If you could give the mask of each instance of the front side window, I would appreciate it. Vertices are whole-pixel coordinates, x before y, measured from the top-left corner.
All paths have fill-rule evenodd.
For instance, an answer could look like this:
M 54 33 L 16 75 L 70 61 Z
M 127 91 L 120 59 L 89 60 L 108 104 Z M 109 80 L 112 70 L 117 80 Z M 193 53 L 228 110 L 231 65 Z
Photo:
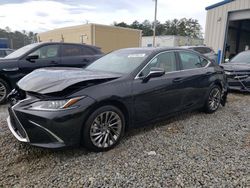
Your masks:
M 199 68 L 203 67 L 203 65 L 199 56 L 189 52 L 179 52 L 179 54 L 181 62 L 182 68 L 183 70 L 192 69 Z
M 62 55 L 63 57 L 72 56 L 78 56 L 82 55 L 82 47 L 75 45 L 62 45 Z
M 44 46 L 36 50 L 30 54 L 29 55 L 29 56 L 34 55 L 38 55 L 38 59 L 44 59 L 49 58 L 58 57 L 59 47 L 59 45 L 47 45 L 49 46 Z
M 166 73 L 168 72 L 172 72 L 177 70 L 177 68 L 175 54 L 174 52 L 166 52 L 162 53 L 153 58 L 149 64 L 144 68 L 140 74 L 140 77 L 147 76 L 145 75 L 149 74 L 151 68 L 155 67 L 164 69 Z

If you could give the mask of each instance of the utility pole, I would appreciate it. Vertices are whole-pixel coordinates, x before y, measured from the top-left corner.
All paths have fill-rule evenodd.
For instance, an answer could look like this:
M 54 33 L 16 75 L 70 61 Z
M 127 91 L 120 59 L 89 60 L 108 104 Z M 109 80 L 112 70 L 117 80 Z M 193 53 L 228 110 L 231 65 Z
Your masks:
M 155 1 L 155 12 L 154 19 L 153 32 L 153 47 L 157 46 L 155 44 L 156 31 L 156 27 L 157 15 L 157 0 L 153 0 Z

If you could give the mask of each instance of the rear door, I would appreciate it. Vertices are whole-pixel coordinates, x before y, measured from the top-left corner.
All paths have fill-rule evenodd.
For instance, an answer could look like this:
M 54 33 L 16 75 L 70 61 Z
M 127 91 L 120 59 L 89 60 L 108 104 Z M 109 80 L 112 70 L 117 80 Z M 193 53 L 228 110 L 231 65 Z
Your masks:
M 209 86 L 211 82 L 210 77 L 213 76 L 214 72 L 214 68 L 209 66 L 210 65 L 210 61 L 198 55 L 198 54 L 186 51 L 179 51 L 178 53 L 178 57 L 180 64 L 181 69 L 181 73 L 182 73 L 179 78 L 179 82 L 182 86 L 183 91 L 185 91 L 185 93 L 182 99 L 181 103 L 182 109 L 186 109 L 202 105 L 203 99 Z
M 83 68 L 90 64 L 91 63 L 99 57 L 95 51 L 90 47 L 82 45 L 66 44 L 62 44 L 62 48 L 61 53 L 62 59 L 61 64 L 62 66 L 71 67 L 76 67 Z

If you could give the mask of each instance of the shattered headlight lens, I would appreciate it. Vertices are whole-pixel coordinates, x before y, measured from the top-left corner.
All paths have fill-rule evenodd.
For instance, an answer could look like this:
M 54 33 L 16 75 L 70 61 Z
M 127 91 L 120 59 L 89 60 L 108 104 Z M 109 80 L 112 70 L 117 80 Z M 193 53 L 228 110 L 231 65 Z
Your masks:
M 30 109 L 35 110 L 53 111 L 54 110 L 64 110 L 74 108 L 72 106 L 80 100 L 84 98 L 85 97 L 75 97 L 75 98 L 60 100 L 54 100 L 40 101 L 33 103 Z M 78 106 L 74 106 L 75 107 L 77 107 Z

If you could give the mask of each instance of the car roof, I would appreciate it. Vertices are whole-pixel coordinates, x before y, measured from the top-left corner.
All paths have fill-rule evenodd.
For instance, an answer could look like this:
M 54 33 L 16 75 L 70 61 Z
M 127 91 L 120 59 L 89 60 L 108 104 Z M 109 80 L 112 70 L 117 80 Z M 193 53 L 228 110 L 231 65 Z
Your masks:
M 56 45 L 61 44 L 74 45 L 85 46 L 94 48 L 99 49 L 101 49 L 95 46 L 86 44 L 76 43 L 62 42 L 40 42 L 38 43 L 42 45 L 53 44 L 51 45 L 56 44 Z
M 193 50 L 183 48 L 179 47 L 140 47 L 136 48 L 124 48 L 119 50 L 137 51 L 152 52 L 158 53 L 157 52 L 165 51 L 176 50 L 181 50 L 192 51 L 193 53 Z
M 194 48 L 200 47 L 199 48 L 201 47 L 206 48 L 210 48 L 206 46 L 202 46 L 200 45 L 198 46 L 181 46 L 181 48 L 187 48 L 185 49 Z

